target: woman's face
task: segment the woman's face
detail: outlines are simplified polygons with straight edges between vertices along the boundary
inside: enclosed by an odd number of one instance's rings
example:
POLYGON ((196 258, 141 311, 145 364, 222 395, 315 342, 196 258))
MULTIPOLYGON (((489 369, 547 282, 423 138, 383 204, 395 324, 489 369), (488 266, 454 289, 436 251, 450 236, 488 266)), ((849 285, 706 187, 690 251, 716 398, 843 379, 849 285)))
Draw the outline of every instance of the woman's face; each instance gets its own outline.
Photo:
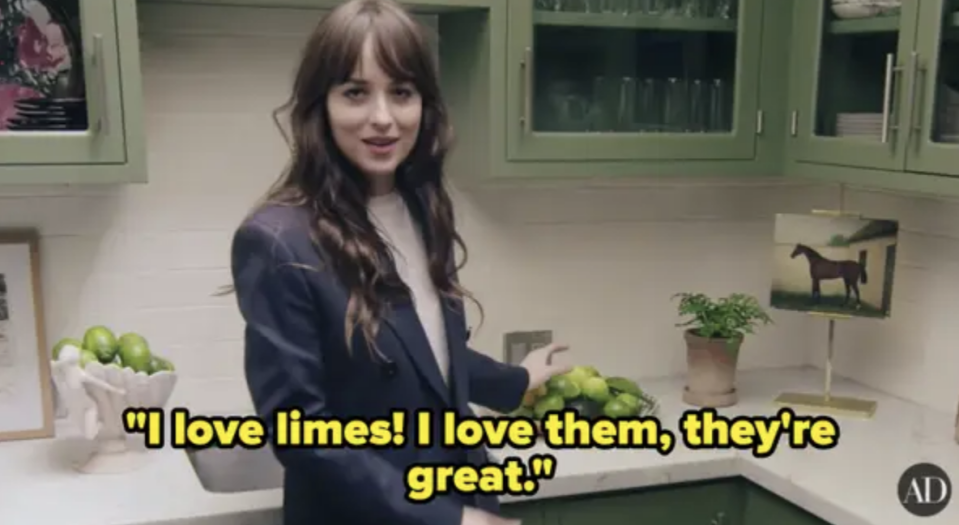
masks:
POLYGON ((342 153, 368 177, 373 194, 382 194, 392 190, 396 168, 410 153, 417 139, 422 115, 422 98, 412 84, 395 82, 380 68, 375 56, 373 39, 368 37, 364 44, 361 58, 350 80, 333 88, 327 98, 329 123, 334 141, 342 153))

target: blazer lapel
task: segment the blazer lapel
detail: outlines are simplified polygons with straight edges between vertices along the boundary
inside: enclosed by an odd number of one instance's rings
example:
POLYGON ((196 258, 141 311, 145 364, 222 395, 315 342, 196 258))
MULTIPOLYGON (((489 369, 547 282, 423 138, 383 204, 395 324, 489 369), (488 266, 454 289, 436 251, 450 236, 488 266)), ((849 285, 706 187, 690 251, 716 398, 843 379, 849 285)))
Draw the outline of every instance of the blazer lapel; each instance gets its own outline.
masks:
POLYGON ((410 300, 392 304, 392 313, 384 318, 384 322, 393 332, 417 369, 436 394, 449 406, 453 406, 450 390, 443 380, 436 359, 422 325, 422 324, 410 300))
POLYGON ((466 330, 465 315, 461 302, 443 298, 443 314, 450 355, 450 373, 455 401, 459 404, 465 405, 469 402, 467 356, 467 344, 469 337, 466 330))

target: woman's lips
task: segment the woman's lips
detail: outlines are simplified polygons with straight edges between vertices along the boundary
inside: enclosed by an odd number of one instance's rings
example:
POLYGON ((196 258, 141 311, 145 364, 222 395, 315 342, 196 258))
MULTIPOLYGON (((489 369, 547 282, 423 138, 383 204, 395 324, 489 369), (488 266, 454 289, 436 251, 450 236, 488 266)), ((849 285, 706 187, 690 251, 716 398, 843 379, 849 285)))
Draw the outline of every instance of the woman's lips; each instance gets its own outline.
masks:
POLYGON ((374 155, 382 156, 387 155, 393 152, 398 141, 398 139, 392 138, 376 138, 372 139, 364 139, 363 141, 374 155))

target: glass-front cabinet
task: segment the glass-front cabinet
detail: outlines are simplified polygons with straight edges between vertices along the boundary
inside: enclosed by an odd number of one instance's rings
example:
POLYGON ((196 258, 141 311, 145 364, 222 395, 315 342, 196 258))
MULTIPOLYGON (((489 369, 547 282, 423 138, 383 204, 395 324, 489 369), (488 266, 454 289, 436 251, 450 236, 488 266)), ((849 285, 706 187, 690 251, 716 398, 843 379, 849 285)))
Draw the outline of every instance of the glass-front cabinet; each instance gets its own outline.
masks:
POLYGON ((0 165, 22 165, 105 164, 126 162, 123 110, 118 58, 118 25, 113 0, 0 0, 0 165))
POLYGON ((959 27, 956 2, 952 0, 878 0, 871 3, 829 0, 802 0, 795 3, 794 18, 791 111, 792 158, 801 162, 873 169, 959 175, 959 27))
POLYGON ((914 141, 907 156, 906 168, 910 171, 951 175, 959 175, 959 2, 954 0, 940 1, 922 0, 917 25, 917 58, 915 75, 916 111, 913 118, 914 141))
POLYGON ((763 6, 762 0, 509 0, 509 17, 507 75, 508 157, 512 160, 718 160, 754 158, 757 131, 762 132, 762 114, 758 105, 763 6))

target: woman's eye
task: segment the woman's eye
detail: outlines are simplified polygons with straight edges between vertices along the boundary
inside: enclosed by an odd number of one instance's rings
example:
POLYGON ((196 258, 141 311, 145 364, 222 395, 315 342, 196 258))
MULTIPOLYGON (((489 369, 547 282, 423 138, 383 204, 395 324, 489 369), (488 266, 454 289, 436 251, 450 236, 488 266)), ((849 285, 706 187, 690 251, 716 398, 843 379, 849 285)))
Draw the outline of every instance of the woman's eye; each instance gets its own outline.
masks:
POLYGON ((413 89, 403 87, 405 88, 396 88, 394 91, 394 95, 399 98, 404 99, 411 98, 415 93, 413 89))
POLYGON ((351 99, 355 99, 361 97, 364 93, 363 89, 357 88, 350 88, 344 91, 344 96, 351 99))

